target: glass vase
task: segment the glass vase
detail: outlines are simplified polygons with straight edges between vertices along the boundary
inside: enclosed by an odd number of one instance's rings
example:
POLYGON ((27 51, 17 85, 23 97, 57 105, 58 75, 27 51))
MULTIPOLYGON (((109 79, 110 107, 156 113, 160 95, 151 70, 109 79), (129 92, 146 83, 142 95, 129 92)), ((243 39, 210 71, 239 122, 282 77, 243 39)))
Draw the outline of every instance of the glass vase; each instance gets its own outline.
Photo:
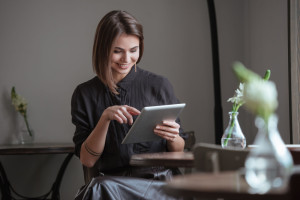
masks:
POLYGON ((230 118, 229 123, 223 134, 221 141, 222 148, 229 148, 244 149, 246 146, 246 140, 244 135, 241 129, 237 118, 239 113, 237 112, 229 112, 229 114, 230 118))
POLYGON ((22 115, 22 118, 19 131, 18 139, 20 144, 29 144, 34 142, 34 132, 27 119, 25 121, 25 119, 22 115))
POLYGON ((251 150, 245 162, 245 177, 247 182, 251 187, 255 193, 265 193, 271 190, 286 187, 288 183, 289 177, 293 167, 293 160, 291 154, 285 145, 281 137, 277 128, 278 120, 277 115, 272 115, 266 123, 262 118, 255 118, 255 124, 258 129, 258 133, 256 137, 254 142, 254 146, 251 150))
POLYGON ((29 131, 26 129, 21 129, 20 132, 19 138, 19 142, 22 144, 30 144, 34 142, 34 132, 31 128, 30 130, 30 134, 29 131))

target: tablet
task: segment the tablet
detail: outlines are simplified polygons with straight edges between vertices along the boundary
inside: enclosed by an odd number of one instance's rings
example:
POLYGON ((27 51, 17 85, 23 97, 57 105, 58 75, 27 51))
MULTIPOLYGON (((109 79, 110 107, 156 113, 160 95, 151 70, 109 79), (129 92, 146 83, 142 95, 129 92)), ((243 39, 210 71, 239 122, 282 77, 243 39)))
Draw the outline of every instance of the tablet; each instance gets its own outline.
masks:
POLYGON ((155 134, 154 133, 154 129, 156 125, 162 123, 163 120, 176 120, 179 115, 185 106, 185 102, 180 104, 174 104, 168 105, 154 106, 144 107, 125 137, 122 142, 122 144, 138 143, 143 142, 148 142, 163 139, 155 134))

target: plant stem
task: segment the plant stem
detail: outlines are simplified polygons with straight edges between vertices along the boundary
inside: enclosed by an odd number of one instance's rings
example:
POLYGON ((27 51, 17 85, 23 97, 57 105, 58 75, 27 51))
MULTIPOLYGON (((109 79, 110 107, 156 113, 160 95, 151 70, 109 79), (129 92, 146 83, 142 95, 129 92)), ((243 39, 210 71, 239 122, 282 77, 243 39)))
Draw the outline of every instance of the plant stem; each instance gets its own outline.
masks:
POLYGON ((32 136, 31 130, 30 130, 28 121, 25 113, 24 117, 25 123, 30 136, 32 136))
POLYGON ((232 133, 234 125, 235 125, 235 118, 236 112, 232 112, 231 121, 230 128, 228 132, 228 134, 224 142, 224 146, 227 146, 229 138, 231 138, 232 133))

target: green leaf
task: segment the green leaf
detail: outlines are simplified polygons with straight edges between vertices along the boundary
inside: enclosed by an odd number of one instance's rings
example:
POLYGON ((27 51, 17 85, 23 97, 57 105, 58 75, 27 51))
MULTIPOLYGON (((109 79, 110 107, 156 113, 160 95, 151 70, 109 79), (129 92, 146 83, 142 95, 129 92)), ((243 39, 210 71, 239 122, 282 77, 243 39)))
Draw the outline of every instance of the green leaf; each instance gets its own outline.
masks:
POLYGON ((268 81, 270 77, 271 73, 272 72, 268 69, 265 74, 263 78, 264 80, 268 81))
POLYGON ((248 69, 240 62, 234 62, 233 66, 233 70, 236 75, 242 83, 246 83, 256 79, 258 80, 262 78, 259 75, 248 69))
POLYGON ((16 97, 15 87, 13 86, 11 90, 11 99, 15 99, 16 97))

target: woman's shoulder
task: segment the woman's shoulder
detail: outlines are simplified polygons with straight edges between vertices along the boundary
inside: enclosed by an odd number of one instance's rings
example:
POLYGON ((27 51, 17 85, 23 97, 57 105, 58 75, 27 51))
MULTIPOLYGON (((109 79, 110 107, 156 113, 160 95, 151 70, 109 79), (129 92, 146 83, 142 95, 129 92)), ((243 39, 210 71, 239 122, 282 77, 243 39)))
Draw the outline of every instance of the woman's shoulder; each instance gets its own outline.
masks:
POLYGON ((101 81, 96 75, 94 78, 93 76, 93 78, 89 80, 79 84, 75 89, 74 93, 79 93, 83 94, 82 93, 86 94, 90 93, 94 93, 98 91, 100 91, 99 88, 103 88, 104 90, 104 85, 101 81))
POLYGON ((150 80, 150 83, 158 83, 154 85, 158 85, 157 84, 169 83, 169 81, 165 76, 154 73, 144 69, 139 69, 140 74, 137 76, 142 80, 146 80, 144 79, 148 80, 148 83, 150 80))
POLYGON ((101 80, 96 76, 92 78, 91 79, 86 81, 79 84, 78 87, 84 87, 82 88, 94 86, 99 84, 103 82, 99 81, 101 80))

